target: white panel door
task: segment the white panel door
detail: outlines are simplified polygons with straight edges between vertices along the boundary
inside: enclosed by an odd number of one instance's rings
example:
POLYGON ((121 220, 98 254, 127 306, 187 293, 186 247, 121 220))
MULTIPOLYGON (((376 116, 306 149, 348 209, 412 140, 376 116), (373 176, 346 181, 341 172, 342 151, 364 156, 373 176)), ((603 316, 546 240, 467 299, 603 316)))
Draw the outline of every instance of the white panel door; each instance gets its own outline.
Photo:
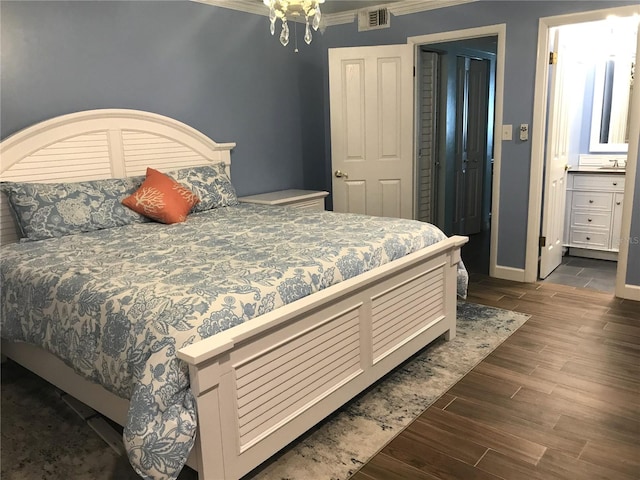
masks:
POLYGON ((558 28, 555 33, 554 50, 556 54, 556 64, 550 65, 549 106, 547 132, 545 176, 541 233, 545 244, 541 247, 540 262, 540 278, 545 279, 562 262, 563 237, 565 214, 566 182, 566 171, 568 160, 570 117, 577 89, 572 88, 571 75, 568 68, 569 59, 561 41, 558 28))
POLYGON ((335 211, 394 217, 413 218, 413 50, 411 45, 391 45, 384 46, 329 49, 330 114, 333 181, 333 203, 335 211))

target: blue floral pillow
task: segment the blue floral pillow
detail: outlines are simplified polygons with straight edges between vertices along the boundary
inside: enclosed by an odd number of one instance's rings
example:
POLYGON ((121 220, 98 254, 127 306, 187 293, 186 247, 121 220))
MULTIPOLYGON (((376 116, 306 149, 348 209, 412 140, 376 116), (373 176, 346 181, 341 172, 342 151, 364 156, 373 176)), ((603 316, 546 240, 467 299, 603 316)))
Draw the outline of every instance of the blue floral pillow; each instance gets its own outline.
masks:
POLYGON ((170 176, 190 190, 200 198, 200 202, 193 207, 192 212, 200 212, 220 207, 230 206, 238 204, 237 194, 226 172, 226 167, 224 163, 218 164, 186 168, 166 173, 170 176))
POLYGON ((34 183, 0 182, 0 190, 6 194, 12 211, 22 232, 22 237, 27 240, 39 240, 137 223, 148 222, 147 218, 122 205, 121 200, 133 193, 142 185, 143 177, 118 178, 72 183, 34 183))

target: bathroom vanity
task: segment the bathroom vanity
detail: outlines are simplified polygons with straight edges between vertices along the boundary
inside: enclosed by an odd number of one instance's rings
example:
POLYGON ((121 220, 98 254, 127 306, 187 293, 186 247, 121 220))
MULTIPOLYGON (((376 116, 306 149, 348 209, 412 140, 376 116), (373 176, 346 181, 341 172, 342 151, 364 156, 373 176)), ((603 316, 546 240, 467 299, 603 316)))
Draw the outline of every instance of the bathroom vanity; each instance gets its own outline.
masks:
POLYGON ((617 260, 617 253, 619 248, 625 179, 624 167, 617 163, 617 166, 582 166, 569 170, 567 180, 564 246, 569 248, 569 255, 611 260, 617 260))

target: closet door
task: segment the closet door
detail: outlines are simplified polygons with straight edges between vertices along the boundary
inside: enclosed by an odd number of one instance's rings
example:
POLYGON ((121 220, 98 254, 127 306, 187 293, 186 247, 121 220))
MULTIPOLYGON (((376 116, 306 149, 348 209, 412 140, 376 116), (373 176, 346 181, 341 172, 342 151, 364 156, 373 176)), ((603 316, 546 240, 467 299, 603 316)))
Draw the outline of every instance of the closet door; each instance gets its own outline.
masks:
POLYGON ((487 136, 489 80, 489 60, 458 56, 457 63, 456 115, 456 147, 455 184, 456 197, 453 228, 456 233, 467 235, 480 233, 482 225, 483 182, 487 151, 487 136))
POLYGON ((420 96, 418 108, 419 132, 417 170, 417 197, 416 218, 421 221, 431 223, 436 223, 437 195, 437 189, 440 167, 438 159, 438 122, 439 74, 439 56, 437 52, 420 51, 420 73, 419 80, 420 96))

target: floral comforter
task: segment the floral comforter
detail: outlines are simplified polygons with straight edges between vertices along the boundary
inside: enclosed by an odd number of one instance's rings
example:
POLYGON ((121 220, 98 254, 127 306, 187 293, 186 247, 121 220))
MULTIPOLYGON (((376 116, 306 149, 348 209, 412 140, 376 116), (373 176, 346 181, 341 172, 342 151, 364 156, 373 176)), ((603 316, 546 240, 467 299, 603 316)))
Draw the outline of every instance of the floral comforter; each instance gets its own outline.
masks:
MULTIPOLYGON (((187 366, 174 356, 178 349, 241 323, 324 288, 398 258, 445 238, 436 227, 413 221, 243 204, 190 215, 186 223, 171 225, 143 223, 3 247, 1 254, 1 336, 9 340, 28 342, 48 349, 86 378, 99 383, 112 392, 131 401, 123 436, 131 464, 142 478, 173 479, 179 474, 193 445, 197 419, 194 399, 190 391, 187 366)), ((464 297, 468 275, 460 263, 458 293, 464 297)))

